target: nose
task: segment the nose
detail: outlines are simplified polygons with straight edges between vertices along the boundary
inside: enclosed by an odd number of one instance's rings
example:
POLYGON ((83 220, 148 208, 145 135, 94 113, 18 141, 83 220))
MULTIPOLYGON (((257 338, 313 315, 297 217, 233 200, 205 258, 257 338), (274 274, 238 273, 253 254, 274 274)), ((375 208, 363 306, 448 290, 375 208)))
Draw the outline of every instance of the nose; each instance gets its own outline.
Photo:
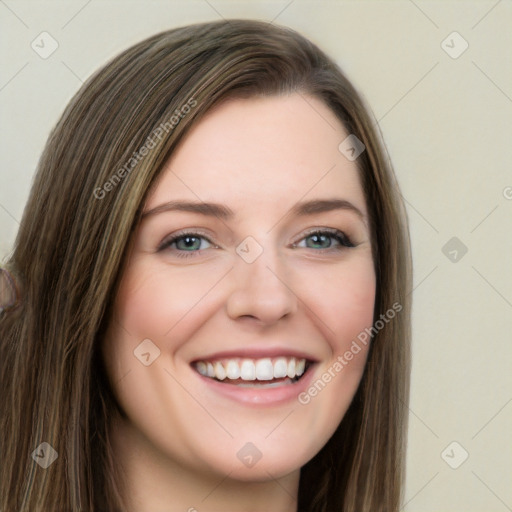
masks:
POLYGON ((241 258, 237 259, 232 277, 234 284, 226 303, 227 314, 231 319, 252 318, 260 323, 269 325, 274 324, 283 318, 292 316, 297 310, 298 299, 294 292, 284 265, 275 255, 266 250, 254 262, 248 263, 241 258))

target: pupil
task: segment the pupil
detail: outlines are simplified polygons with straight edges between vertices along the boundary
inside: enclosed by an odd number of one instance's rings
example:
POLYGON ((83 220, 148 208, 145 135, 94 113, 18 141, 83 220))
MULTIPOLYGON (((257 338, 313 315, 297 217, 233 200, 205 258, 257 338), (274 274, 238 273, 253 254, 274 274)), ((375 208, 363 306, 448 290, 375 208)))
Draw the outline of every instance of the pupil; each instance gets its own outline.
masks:
MULTIPOLYGON (((196 248, 198 239, 197 237, 190 237, 188 236, 181 239, 181 240, 185 249, 192 249, 196 248)), ((179 245, 180 241, 178 241, 179 245)))
POLYGON ((330 239, 324 235, 313 235, 309 238, 311 238, 314 244, 318 244, 322 245, 323 243, 323 248, 329 247, 330 245, 330 239), (327 244, 324 243, 327 242, 327 244))

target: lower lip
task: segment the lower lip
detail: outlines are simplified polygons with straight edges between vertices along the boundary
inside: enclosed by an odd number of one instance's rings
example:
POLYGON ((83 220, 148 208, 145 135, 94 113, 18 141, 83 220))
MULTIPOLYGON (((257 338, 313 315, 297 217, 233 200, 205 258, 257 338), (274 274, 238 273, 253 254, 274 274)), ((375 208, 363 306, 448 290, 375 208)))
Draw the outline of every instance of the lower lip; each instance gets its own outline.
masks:
POLYGON ((309 385, 313 377, 313 371, 316 364, 311 364, 308 369, 298 382, 292 383, 270 388, 244 387, 232 384, 226 384, 210 378, 201 375, 194 370, 194 372, 211 390, 232 400, 245 404, 270 406, 282 404, 294 400, 298 400, 298 395, 303 392, 309 385))

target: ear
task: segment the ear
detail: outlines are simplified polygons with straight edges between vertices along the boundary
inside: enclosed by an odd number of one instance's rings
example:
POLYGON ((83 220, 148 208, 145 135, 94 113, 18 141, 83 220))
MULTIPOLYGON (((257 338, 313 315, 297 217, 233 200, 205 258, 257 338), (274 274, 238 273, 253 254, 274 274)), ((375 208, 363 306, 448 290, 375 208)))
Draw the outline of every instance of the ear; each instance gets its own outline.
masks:
POLYGON ((7 310, 12 309, 17 306, 19 297, 17 288, 16 283, 12 275, 8 270, 4 268, 0 268, 0 313, 7 310))

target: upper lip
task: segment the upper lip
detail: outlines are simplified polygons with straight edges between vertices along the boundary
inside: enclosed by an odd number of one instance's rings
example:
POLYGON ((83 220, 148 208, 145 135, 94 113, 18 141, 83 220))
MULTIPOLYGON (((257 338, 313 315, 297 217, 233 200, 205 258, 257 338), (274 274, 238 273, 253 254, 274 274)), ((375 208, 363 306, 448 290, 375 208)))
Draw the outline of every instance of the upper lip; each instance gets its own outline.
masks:
POLYGON ((192 362, 203 361, 207 361, 221 359, 239 358, 256 359, 282 357, 294 357, 300 359, 305 359, 311 362, 316 362, 319 360, 307 352, 286 347, 277 347, 246 347, 235 349, 220 351, 195 358, 192 362))

